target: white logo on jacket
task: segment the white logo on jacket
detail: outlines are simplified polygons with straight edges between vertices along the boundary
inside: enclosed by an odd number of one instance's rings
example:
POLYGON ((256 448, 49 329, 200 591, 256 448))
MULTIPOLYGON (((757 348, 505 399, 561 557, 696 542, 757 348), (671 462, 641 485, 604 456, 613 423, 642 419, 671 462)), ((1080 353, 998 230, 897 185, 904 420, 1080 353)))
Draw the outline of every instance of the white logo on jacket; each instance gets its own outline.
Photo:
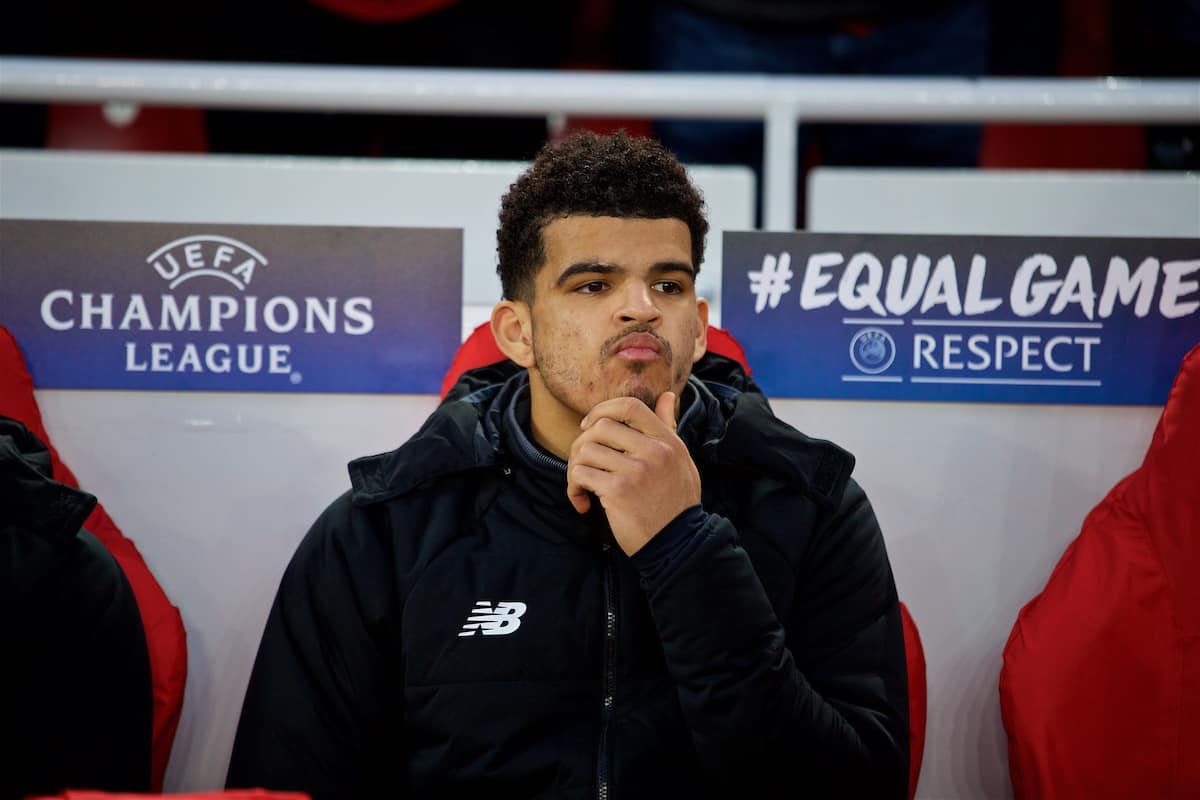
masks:
POLYGON ((528 608, 524 602, 497 602, 494 607, 487 601, 477 601, 458 637, 471 636, 480 631, 486 636, 511 634, 521 626, 520 618, 528 608))

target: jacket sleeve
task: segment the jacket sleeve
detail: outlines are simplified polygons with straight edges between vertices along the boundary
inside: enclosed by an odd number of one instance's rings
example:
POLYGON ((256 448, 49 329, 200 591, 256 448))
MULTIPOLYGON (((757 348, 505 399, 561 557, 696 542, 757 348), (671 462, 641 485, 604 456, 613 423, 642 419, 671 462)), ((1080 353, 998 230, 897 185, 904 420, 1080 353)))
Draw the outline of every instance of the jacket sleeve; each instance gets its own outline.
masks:
POLYGON ((908 729, 906 668, 898 600, 880 529, 864 492, 851 480, 838 510, 805 518, 782 519, 783 524, 813 525, 783 625, 730 521, 710 513, 681 555, 644 585, 667 662, 702 764, 725 789, 746 796, 773 794, 790 785, 814 796, 901 798, 907 795, 908 729))
POLYGON ((353 508, 345 495, 321 516, 299 546, 281 581, 260 645, 243 706, 227 778, 227 787, 304 791, 315 799, 396 795, 405 782, 393 760, 400 727, 402 694, 388 641, 397 640, 385 635, 395 617, 388 610, 393 591, 387 540, 363 520, 364 511, 353 508))

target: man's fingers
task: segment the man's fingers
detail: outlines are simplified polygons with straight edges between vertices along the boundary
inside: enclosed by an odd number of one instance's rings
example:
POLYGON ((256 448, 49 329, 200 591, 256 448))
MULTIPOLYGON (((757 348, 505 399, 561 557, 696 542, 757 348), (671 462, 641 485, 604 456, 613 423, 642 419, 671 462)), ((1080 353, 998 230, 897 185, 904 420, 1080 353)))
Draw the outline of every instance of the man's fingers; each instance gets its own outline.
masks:
POLYGON ((591 507, 592 496, 590 492, 590 486, 580 482, 576 477, 576 470, 574 469, 575 459, 573 452, 567 467, 567 477, 568 481, 567 490, 568 499, 577 512, 581 514, 586 513, 591 507))
POLYGON ((586 513, 591 508, 591 497, 587 490, 576 484, 568 483, 568 488, 567 490, 568 498, 575 510, 580 514, 586 513))
MULTIPOLYGON (((577 441, 573 446, 571 456, 568 462, 568 469, 577 464, 593 467, 608 472, 628 471, 636 466, 634 459, 626 453, 626 448, 617 448, 605 443, 592 440, 577 441)), ((640 434, 629 432, 635 437, 640 434)))
POLYGON ((599 496, 603 495, 606 489, 610 488, 613 477, 610 472, 586 464, 570 463, 567 470, 568 484, 567 490, 568 498, 577 512, 583 514, 590 508, 592 500, 592 494, 599 496))
MULTIPOLYGON (((592 494, 597 491, 597 480, 602 478, 617 470, 628 469, 632 460, 619 451, 593 441, 577 441, 573 446, 567 469, 568 483, 567 492, 569 500, 578 513, 586 513, 591 506, 592 494)), ((630 435, 638 435, 630 431, 630 435)))
POLYGON ((606 417, 598 420, 578 436, 572 446, 572 458, 585 444, 592 443, 597 444, 619 452, 634 452, 640 441, 645 441, 646 435, 622 423, 606 417))
MULTIPOLYGON (((663 432, 663 421, 658 414, 641 401, 631 397, 622 397, 604 401, 593 407, 581 421, 581 428, 586 431, 602 419, 611 419, 647 435, 661 436, 663 432)), ((667 426, 668 430, 673 433, 675 429, 673 420, 667 426)), ((667 392, 672 398, 671 402, 674 403, 674 393, 667 392)), ((658 402, 662 402, 661 396, 658 402)))

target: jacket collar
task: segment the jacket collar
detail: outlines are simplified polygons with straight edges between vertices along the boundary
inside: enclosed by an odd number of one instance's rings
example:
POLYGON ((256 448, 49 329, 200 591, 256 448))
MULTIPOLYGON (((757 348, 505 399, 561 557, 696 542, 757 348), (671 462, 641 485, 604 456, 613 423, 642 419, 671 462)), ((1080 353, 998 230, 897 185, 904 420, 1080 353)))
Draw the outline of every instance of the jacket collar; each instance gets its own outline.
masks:
POLYGON ((36 533, 55 541, 65 541, 74 537, 98 502, 93 495, 52 480, 52 460, 48 448, 21 423, 8 417, 0 417, 0 529, 11 526, 36 533))
MULTIPOLYGON (((518 419, 522 391, 527 392, 528 374, 510 360, 466 372, 436 411, 407 443, 391 452, 355 460, 349 464, 353 501, 358 505, 383 502, 444 476, 471 470, 499 467, 515 460, 532 463, 550 471, 563 463, 529 441, 518 419), (505 430, 516 422, 513 435, 505 430)), ((837 506, 854 465, 854 457, 834 444, 806 436, 775 417, 760 389, 736 362, 710 352, 695 365, 690 383, 692 397, 681 417, 680 434, 697 460, 715 466, 764 472, 799 489, 822 506, 837 506)))
MULTIPOLYGON (((760 388, 735 360, 709 352, 693 368, 693 381, 698 380, 708 404, 704 440, 699 443, 688 441, 693 453, 700 453, 699 459, 715 466, 765 473, 785 483, 793 485, 821 506, 831 509, 838 506, 855 464, 853 455, 832 442, 807 436, 776 417, 760 388)), ((681 432, 687 442, 687 434, 681 432)))
POLYGON ((404 445, 390 452, 355 459, 348 464, 352 487, 352 499, 355 504, 364 505, 386 501, 445 476, 496 465, 499 457, 497 442, 486 434, 482 422, 491 402, 504 384, 492 384, 466 397, 446 400, 404 445))

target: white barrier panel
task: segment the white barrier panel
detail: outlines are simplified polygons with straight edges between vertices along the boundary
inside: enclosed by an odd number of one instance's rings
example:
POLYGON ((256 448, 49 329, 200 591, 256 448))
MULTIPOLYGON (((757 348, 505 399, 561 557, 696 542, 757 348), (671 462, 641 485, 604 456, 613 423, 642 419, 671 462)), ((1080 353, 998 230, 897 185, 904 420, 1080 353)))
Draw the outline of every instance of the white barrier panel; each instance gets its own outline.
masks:
MULTIPOLYGON (((835 440, 857 455, 856 475, 873 501, 884 532, 902 600, 910 607, 923 639, 928 666, 928 728, 918 798, 1010 797, 1006 739, 1000 718, 998 684, 1002 650, 1020 608, 1041 589, 1066 545, 1078 532, 1084 517, 1118 480, 1140 464, 1161 409, 1157 407, 1109 407, 897 402, 774 400, 776 412, 805 431, 835 440)), ((1173 237, 1200 237, 1200 176, 1176 175, 821 169, 809 173, 808 228, 821 232, 1173 237)))
MULTIPOLYGON (((501 293, 496 271, 495 238, 500 198, 526 165, 518 162, 494 162, 329 158, 150 155, 122 155, 0 150, 0 216, 45 219, 354 226, 457 227, 464 229, 463 322, 465 332, 484 320, 501 293)), ((720 231, 750 229, 754 220, 755 187, 752 171, 739 167, 693 167, 688 170, 706 199, 712 229, 697 287, 700 294, 711 299, 719 312, 721 277, 720 231)))
POLYGON ((1200 175, 1188 173, 1164 173, 942 169, 862 169, 821 167, 809 171, 806 228, 811 231, 860 233, 1041 235, 1056 236, 1200 237, 1200 175))
POLYGON ((768 230, 791 230, 796 216, 796 121, 882 122, 887 121, 1065 121, 1193 123, 1200 108, 1200 81, 1186 80, 1094 78, 1084 79, 909 78, 866 76, 821 76, 572 72, 551 71, 206 63, 0 57, 0 99, 15 101, 137 103, 177 106, 342 111, 560 115, 564 114, 752 119, 764 120, 764 217, 768 230))
MULTIPOLYGON (((39 391, 37 395, 47 428, 63 458, 135 543, 181 613, 188 633, 189 671, 184 708, 166 780, 167 791, 208 790, 222 786, 246 683, 269 607, 284 567, 307 528, 326 505, 349 486, 345 464, 354 457, 392 449, 412 435, 437 403, 433 396, 255 394, 220 392, 39 391)), ((258 224, 456 227, 464 228, 464 329, 483 319, 500 292, 493 255, 499 198, 523 168, 521 164, 330 159, 117 155, 5 151, 0 152, 0 217, 15 218, 258 224)), ((708 202, 713 231, 700 285, 714 291, 720 287, 720 230, 751 227, 756 189, 750 171, 736 168, 691 169, 708 202)), ((21 280, 8 263, 0 261, 4 280, 21 280)))

